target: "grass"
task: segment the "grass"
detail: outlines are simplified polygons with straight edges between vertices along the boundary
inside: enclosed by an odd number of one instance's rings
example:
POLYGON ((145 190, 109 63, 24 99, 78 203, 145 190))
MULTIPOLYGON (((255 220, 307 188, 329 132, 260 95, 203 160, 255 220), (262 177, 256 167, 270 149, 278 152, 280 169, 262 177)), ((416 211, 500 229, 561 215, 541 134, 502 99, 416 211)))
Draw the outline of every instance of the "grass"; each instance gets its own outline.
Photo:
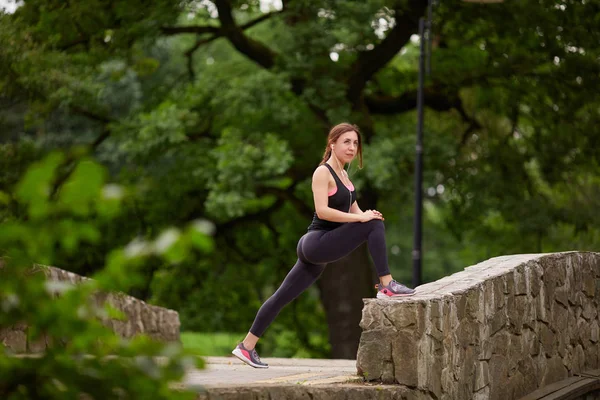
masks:
POLYGON ((181 332, 181 341, 184 348, 198 355, 205 356, 229 356, 239 341, 240 341, 244 338, 245 334, 231 333, 210 333, 188 332, 181 332))

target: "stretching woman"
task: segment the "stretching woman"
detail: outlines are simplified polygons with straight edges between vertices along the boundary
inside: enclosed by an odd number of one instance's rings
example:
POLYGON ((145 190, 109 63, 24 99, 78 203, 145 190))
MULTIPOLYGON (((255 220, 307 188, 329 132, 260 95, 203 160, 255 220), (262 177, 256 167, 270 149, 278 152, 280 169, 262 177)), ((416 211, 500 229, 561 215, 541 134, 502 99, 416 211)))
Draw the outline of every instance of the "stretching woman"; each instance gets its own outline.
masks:
POLYGON ((276 292, 262 305, 247 336, 232 352, 237 357, 244 362, 256 368, 268 368, 267 364, 261 361, 255 349, 258 340, 283 307, 294 299, 315 282, 321 274, 327 264, 345 257, 360 245, 366 241, 380 281, 376 286, 378 299, 412 295, 415 291, 392 279, 388 266, 382 214, 376 210, 361 211, 356 201, 356 192, 344 168, 345 164, 350 163, 358 154, 360 167, 362 168, 362 142, 358 127, 344 122, 332 128, 328 136, 327 146, 320 166, 315 170, 312 180, 312 188, 316 212, 306 234, 300 238, 297 247, 298 260, 276 292))

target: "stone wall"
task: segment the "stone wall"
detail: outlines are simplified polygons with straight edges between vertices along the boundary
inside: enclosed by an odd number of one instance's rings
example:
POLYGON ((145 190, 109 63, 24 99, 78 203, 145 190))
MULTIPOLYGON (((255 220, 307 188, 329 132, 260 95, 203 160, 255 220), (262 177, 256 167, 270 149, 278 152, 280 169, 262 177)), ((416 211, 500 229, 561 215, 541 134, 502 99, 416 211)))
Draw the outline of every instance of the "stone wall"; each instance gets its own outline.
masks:
MULTIPOLYGON (((103 323, 120 336, 127 338, 143 333, 155 339, 163 341, 179 341, 179 330, 180 324, 178 312, 172 310, 148 304, 140 300, 122 293, 97 293, 94 297, 95 304, 100 305, 107 301, 114 307, 125 314, 127 320, 106 319, 103 323)), ((45 338, 34 342, 29 342, 27 338, 27 324, 19 324, 8 328, 0 329, 0 342, 16 353, 44 351, 49 344, 45 338)), ((53 267, 43 267, 39 270, 46 274, 50 280, 72 284, 76 284, 88 279, 73 273, 53 267)))
POLYGON ((540 255, 518 255, 493 258, 435 282, 420 286, 414 296, 396 300, 366 299, 361 322, 362 332, 357 358, 357 371, 368 379, 400 384, 436 399, 516 399, 541 387, 579 372, 599 367, 600 253, 582 252, 569 252, 540 255))

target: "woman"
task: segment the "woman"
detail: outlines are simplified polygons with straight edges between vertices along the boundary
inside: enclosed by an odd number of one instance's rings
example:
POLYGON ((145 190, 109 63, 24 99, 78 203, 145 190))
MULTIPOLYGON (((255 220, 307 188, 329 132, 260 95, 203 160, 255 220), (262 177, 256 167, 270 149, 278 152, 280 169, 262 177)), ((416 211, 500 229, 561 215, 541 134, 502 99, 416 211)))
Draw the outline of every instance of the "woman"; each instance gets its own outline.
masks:
POLYGON ((269 366, 261 361, 255 349, 257 341, 284 306, 293 300, 317 280, 327 264, 343 258, 366 241, 380 281, 376 286, 378 299, 413 295, 414 291, 392 279, 388 266, 382 214, 376 210, 361 211, 356 200, 356 192, 344 168, 348 164, 358 155, 360 168, 362 168, 362 142, 358 127, 344 122, 332 128, 328 136, 327 145, 323 159, 312 178, 312 188, 316 212, 306 234, 300 238, 297 248, 298 260, 276 292, 262 305, 247 336, 232 352, 237 357, 244 362, 256 368, 265 368, 269 366))

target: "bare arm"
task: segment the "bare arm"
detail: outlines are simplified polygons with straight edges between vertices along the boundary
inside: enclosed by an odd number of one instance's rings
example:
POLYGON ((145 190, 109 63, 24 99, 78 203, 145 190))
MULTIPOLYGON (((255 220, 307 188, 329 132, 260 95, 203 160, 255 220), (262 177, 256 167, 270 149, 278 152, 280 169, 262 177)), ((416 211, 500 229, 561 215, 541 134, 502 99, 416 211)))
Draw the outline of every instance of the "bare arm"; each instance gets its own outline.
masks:
POLYGON ((363 214, 363 212, 358 205, 357 201, 355 201, 352 205, 351 210, 350 208, 350 213, 357 214, 363 214))

